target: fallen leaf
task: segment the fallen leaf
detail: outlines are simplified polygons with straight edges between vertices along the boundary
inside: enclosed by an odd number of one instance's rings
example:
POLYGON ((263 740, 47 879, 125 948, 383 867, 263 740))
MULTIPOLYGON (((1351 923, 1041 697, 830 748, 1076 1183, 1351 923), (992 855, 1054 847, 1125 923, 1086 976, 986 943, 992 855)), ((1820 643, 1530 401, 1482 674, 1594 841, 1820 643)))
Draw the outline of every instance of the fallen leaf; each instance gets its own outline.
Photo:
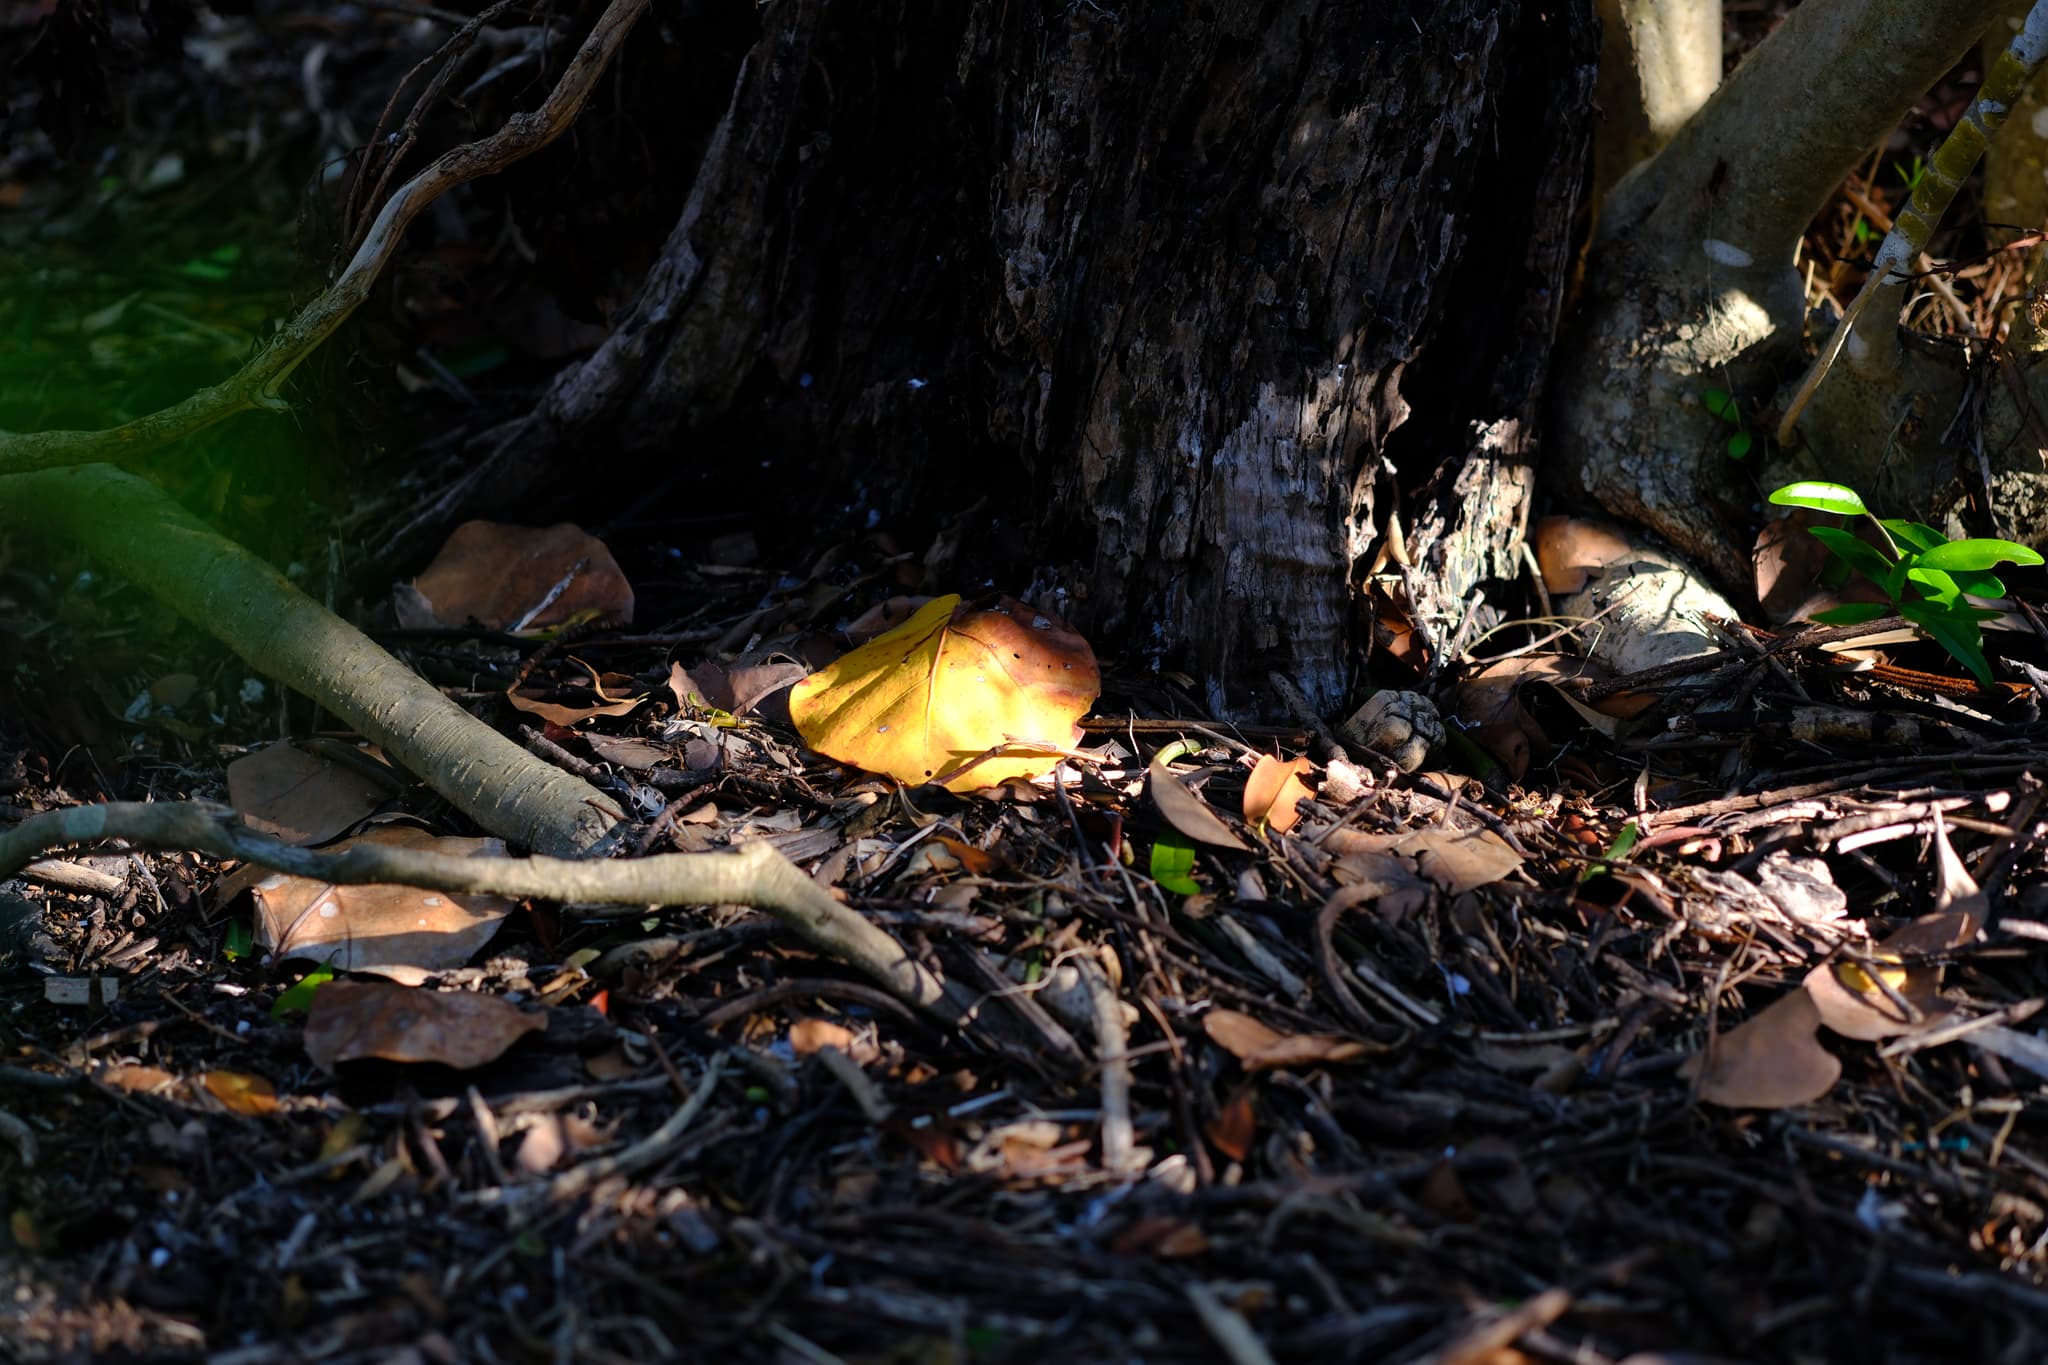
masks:
POLYGON ((1242 851, 1249 851, 1249 847, 1230 829, 1207 803, 1174 774, 1165 759, 1167 750, 1161 750, 1148 766, 1148 790, 1155 806, 1171 825, 1188 838, 1201 842, 1242 851))
POLYGON ((1312 770, 1313 764, 1306 758, 1283 761, 1270 755, 1262 754, 1247 781, 1243 796, 1242 808, 1245 819, 1254 826, 1264 825, 1276 832, 1284 832, 1293 827, 1301 817, 1296 804, 1312 795, 1300 777, 1312 770))
POLYGON ((1218 1114, 1204 1124, 1204 1133, 1210 1143, 1219 1152, 1234 1161, 1243 1162, 1249 1155, 1256 1132, 1256 1111, 1250 1086, 1243 1086, 1236 1090, 1224 1104, 1218 1114))
POLYGON ((1058 620, 1008 597, 985 609, 963 605, 957 594, 933 600, 907 621, 796 683, 790 698, 792 720, 808 745, 829 758, 913 784, 935 781, 955 791, 975 790, 1048 772, 1080 737, 1078 722, 1100 691, 1099 673, 1089 644, 1058 620))
MULTIPOLYGON (((1502 879, 1520 867, 1524 858, 1488 829, 1456 830, 1432 827, 1395 834, 1374 834, 1348 829, 1333 830, 1324 846, 1344 860, 1359 855, 1392 854, 1413 860, 1411 865, 1447 895, 1456 895, 1502 879)), ((1364 880, 1367 876, 1393 874, 1387 866, 1360 859, 1355 865, 1364 880)))
POLYGON ((175 1086, 179 1078, 159 1068, 136 1064, 117 1064, 102 1067, 94 1073, 94 1079, 100 1083, 131 1093, 163 1092, 175 1086))
MULTIPOLYGON (((343 885, 274 873, 251 887, 256 909, 256 942, 279 958, 311 958, 344 970, 416 975, 463 965, 487 943, 516 902, 497 896, 424 891, 400 885, 343 885)), ((424 849, 459 856, 504 856, 505 844, 497 839, 438 838, 411 826, 386 826, 335 846, 340 850, 365 843, 424 849)))
POLYGON ((1706 1050, 1688 1059, 1680 1068, 1682 1078, 1698 1080, 1698 1095, 1704 1101, 1728 1107, 1774 1109, 1806 1104, 1828 1093, 1841 1074, 1841 1062, 1821 1046, 1816 1034, 1822 1015, 1806 989, 1794 990, 1710 1043, 1706 1050))
POLYGON ((819 1018, 807 1017, 793 1022, 789 1029, 789 1041, 792 1049, 798 1056, 809 1056, 828 1046, 851 1055, 857 1038, 853 1031, 835 1022, 819 1018))
POLYGON ((1343 852, 1331 869, 1333 878, 1346 888, 1362 888, 1355 904, 1371 903, 1374 913, 1386 922, 1394 925, 1428 906, 1436 895, 1436 886, 1421 875, 1414 860, 1395 853, 1356 848, 1343 852))
POLYGON ((1824 962, 1807 973, 1802 985, 1815 1004, 1821 1022, 1836 1034, 1864 1041, 1878 1041, 1914 1031, 1935 1016, 1948 1012, 1949 1007, 1938 998, 1939 970, 1931 965, 1906 965, 1878 960, 1867 964, 1851 961, 1824 962), (1918 1020, 1911 1017, 1877 983, 1877 978, 1920 1013, 1918 1020))
POLYGON ((1404 837, 1397 849, 1416 858, 1420 871, 1450 896, 1501 880, 1522 866, 1523 858, 1490 829, 1456 830, 1434 828, 1416 831, 1404 837))
POLYGON ((1203 1016, 1204 1029, 1209 1038, 1234 1056, 1251 1072, 1287 1067, 1351 1061, 1366 1055, 1366 1047, 1357 1042, 1323 1034, 1284 1035, 1250 1015, 1225 1009, 1213 1009, 1203 1016))
POLYGON ((279 1105, 274 1085, 261 1076, 230 1071, 209 1071, 200 1078, 202 1087, 232 1113, 250 1117, 261 1116, 277 1112, 279 1105))
POLYGON ((522 1036, 546 1028, 545 1015, 521 1009, 497 997, 469 993, 439 992, 379 982, 333 981, 316 993, 303 1034, 307 1056, 329 1072, 342 1062, 374 1058, 404 1063, 437 1063, 464 1071, 495 1060, 522 1036))
POLYGON ((1546 516, 1538 520, 1532 537, 1535 557, 1546 587, 1553 595, 1580 592, 1593 574, 1611 565, 1632 557, 1632 543, 1616 528, 1604 522, 1560 516, 1546 516))
POLYGON ((599 760, 637 771, 645 771, 676 758, 676 752, 669 746, 638 738, 610 736, 592 733, 582 736, 589 748, 599 760))
POLYGON ((401 623, 415 627, 460 627, 472 621, 488 629, 519 632, 601 620, 630 623, 634 608, 633 591, 605 544, 570 523, 543 528, 529 528, 475 520, 456 527, 426 570, 410 585, 415 596, 399 595, 401 623), (421 608, 428 614, 424 621, 414 616, 421 608))
POLYGON ((605 691, 606 681, 587 665, 578 660, 589 676, 589 689, 599 699, 596 704, 568 704, 544 700, 518 692, 517 687, 507 690, 506 699, 517 709, 566 727, 596 716, 624 716, 649 699, 650 694, 642 693, 629 698, 611 696, 605 691))
POLYGON ((395 773, 378 776, 378 761, 366 754, 345 759, 284 740, 234 760, 226 769, 230 803, 250 827, 293 845, 317 844, 336 837, 372 813, 399 791, 404 783, 395 773))
POLYGON ((1110 1244, 1114 1254, 1127 1256, 1152 1255, 1166 1260, 1201 1255, 1210 1249, 1210 1243, 1200 1226, 1188 1219, 1169 1216, 1157 1216, 1138 1219, 1122 1231, 1110 1244))

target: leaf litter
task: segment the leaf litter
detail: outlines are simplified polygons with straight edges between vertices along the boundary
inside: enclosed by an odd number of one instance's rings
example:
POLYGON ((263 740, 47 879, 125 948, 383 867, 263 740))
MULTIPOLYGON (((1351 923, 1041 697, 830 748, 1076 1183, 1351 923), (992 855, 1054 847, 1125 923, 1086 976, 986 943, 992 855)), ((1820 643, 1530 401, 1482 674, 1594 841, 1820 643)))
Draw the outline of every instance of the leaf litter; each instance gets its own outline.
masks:
MULTIPOLYGON (((773 633, 713 623, 669 654, 587 633, 569 649, 529 645, 519 694, 635 703, 525 732, 615 790, 653 792, 634 839, 649 854, 769 840, 980 1004, 968 1029, 949 1032, 746 909, 536 906, 447 937, 397 985, 356 975, 387 935, 358 921, 309 956, 347 955, 333 980, 264 962, 311 902, 265 910, 197 859, 141 855, 164 899, 30 887, 41 968, 122 988, 61 1007, 20 991, 0 1107, 32 1124, 38 1152, 10 1217, 48 1295, 138 1342, 251 1330, 211 1289, 229 1276, 280 1304, 348 1288, 463 1356, 509 1331, 501 1292, 516 1285, 596 1357, 650 1350, 629 1320, 659 1292, 661 1330, 776 1355, 763 1321, 845 1358, 872 1346, 876 1312, 979 1325, 987 1359, 1212 1353, 1215 1336, 1188 1296, 1198 1285, 1280 1358, 1421 1359, 1505 1322, 1536 1359, 1560 1341, 1604 1358, 1712 1341, 1733 1358, 1827 1357, 1842 1328, 1805 1305, 1857 1301, 1876 1247, 1888 1258, 1882 1316, 1894 1359, 1995 1355, 2031 1322, 2047 1219, 2044 1048, 2031 1023, 2045 989, 2038 736, 2024 724, 1980 729, 1959 774, 1953 747, 1904 752, 1841 732, 1787 741, 1797 697, 1759 680, 1741 726, 1604 732, 1569 707, 1531 699, 1524 783, 1393 772, 1313 748, 1306 734, 1221 726, 1145 675, 1108 670, 1093 712, 1033 735, 1058 741, 994 796, 880 777, 810 748, 796 728, 727 689, 753 663, 809 657, 840 623, 814 614, 812 589, 726 576, 731 623, 782 614, 773 633), (69 1247, 144 1267, 114 1308, 69 1247), (1535 1300, 1531 1286, 1561 1286, 1538 1330, 1487 1305, 1535 1300), (228 958, 231 925, 255 910, 270 948, 228 958), (112 1217, 144 1190, 194 1221, 112 1217), (580 1277, 572 1286, 528 1271, 556 1246, 580 1277), (53 1153, 110 1143, 107 1166, 58 1161, 53 1153), (416 1263, 459 1291, 419 1298, 416 1263)), ((438 825, 373 825, 374 837, 460 838, 412 793, 380 798, 438 825)), ((1839 673, 1801 671, 1808 694, 1854 710, 1839 673)), ((514 727, 501 678, 471 701, 514 727)), ((1692 703, 1680 688, 1638 689, 1650 705, 1692 703)), ((936 1351, 944 1333, 886 1318, 936 1351)), ((423 893, 387 887, 413 921, 423 893)), ((931 603, 901 603, 879 634, 931 603)))

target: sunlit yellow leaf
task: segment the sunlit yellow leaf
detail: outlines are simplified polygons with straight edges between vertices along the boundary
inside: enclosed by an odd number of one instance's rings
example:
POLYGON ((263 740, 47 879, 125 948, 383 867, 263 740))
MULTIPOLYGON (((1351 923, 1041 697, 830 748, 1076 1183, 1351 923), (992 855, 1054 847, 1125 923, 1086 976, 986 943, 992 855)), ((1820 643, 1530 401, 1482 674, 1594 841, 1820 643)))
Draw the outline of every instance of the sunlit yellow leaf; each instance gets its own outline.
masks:
POLYGON ((1088 643, 1055 618, 1014 599, 1001 598, 991 607, 963 606, 958 594, 927 603, 911 619, 798 682, 791 692, 791 717, 806 743, 825 756, 912 784, 938 782, 955 791, 973 790, 1048 772, 1079 738, 1078 722, 1100 691, 1099 673, 1088 643))

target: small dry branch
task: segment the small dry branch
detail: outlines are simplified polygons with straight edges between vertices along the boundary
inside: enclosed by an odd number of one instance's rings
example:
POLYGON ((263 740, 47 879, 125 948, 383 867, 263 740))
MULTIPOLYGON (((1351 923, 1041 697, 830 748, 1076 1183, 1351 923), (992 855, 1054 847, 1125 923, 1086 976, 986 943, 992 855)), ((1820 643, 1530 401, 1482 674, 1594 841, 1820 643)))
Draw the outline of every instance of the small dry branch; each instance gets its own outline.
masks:
POLYGON ((147 847, 195 850, 337 884, 397 884, 453 893, 479 893, 637 907, 726 904, 747 905, 769 913, 814 948, 851 965, 904 1001, 957 1025, 973 1005, 965 993, 949 988, 886 933, 850 909, 765 843, 748 843, 731 854, 671 854, 631 860, 575 860, 538 856, 524 859, 464 857, 371 843, 331 852, 294 847, 250 830, 225 806, 197 803, 115 803, 75 807, 38 815, 0 836, 0 879, 51 849, 116 838, 147 847))

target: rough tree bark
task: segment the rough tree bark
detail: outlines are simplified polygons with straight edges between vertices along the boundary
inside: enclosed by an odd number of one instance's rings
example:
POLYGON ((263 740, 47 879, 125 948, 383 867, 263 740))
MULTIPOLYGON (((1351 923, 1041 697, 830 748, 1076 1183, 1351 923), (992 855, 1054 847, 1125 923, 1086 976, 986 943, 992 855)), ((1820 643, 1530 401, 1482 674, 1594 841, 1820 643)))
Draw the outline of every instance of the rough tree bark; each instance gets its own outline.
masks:
POLYGON ((1478 584, 1510 576, 1534 478, 1535 418, 1563 290, 1588 130, 1596 28, 1589 5, 1500 0, 1099 5, 774 0, 742 64, 663 255, 603 349, 561 378, 530 418, 498 437, 435 512, 510 503, 545 470, 595 451, 783 459, 803 471, 782 486, 801 511, 914 529, 953 521, 963 550, 954 581, 1034 582, 1100 644, 1195 675, 1215 710, 1240 716, 1271 708, 1268 670, 1290 674, 1325 712, 1352 688, 1368 634, 1357 591, 1375 541, 1399 518, 1423 622, 1442 639, 1474 619, 1478 584))

